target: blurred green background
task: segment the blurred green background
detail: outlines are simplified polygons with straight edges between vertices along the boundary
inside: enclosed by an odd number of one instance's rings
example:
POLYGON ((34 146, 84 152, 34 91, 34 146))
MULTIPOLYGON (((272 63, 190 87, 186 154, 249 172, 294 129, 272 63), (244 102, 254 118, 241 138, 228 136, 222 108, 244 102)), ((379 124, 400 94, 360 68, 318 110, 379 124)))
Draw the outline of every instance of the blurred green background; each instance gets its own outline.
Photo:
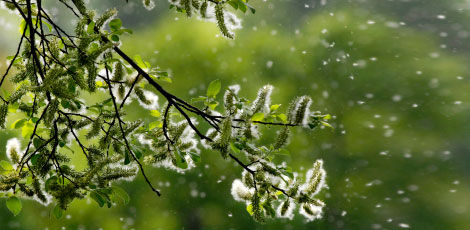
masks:
MULTIPOLYGON (((203 151, 200 166, 184 175, 161 169, 147 168, 153 182, 161 189, 163 197, 155 197, 140 175, 134 182, 120 183, 131 195, 130 205, 104 208, 89 200, 74 201, 61 221, 51 216, 52 207, 44 207, 34 201, 26 201, 20 215, 13 218, 4 205, 0 205, 0 229, 318 229, 470 229, 470 170, 469 166, 470 134, 470 68, 470 2, 462 0, 430 0, 388 1, 366 0, 335 1, 329 0, 274 0, 252 3, 258 11, 255 15, 242 15, 244 28, 238 31, 234 41, 221 38, 215 24, 186 18, 183 14, 169 12, 167 2, 157 1, 155 11, 146 11, 139 0, 121 1, 90 1, 91 5, 100 9, 116 5, 126 27, 133 29, 135 33, 123 40, 123 49, 132 54, 139 54, 153 64, 171 71, 174 83, 164 86, 186 99, 205 93, 206 84, 215 79, 221 79, 224 86, 240 83, 243 96, 253 97, 259 87, 268 83, 274 85, 273 102, 285 105, 295 96, 306 94, 314 98, 313 109, 334 115, 334 129, 296 130, 289 147, 292 156, 285 159, 298 172, 310 167, 315 159, 323 158, 328 175, 327 180, 329 188, 321 194, 327 205, 323 219, 308 223, 299 214, 292 220, 272 220, 263 225, 256 223, 245 210, 245 205, 231 199, 230 190, 232 180, 240 176, 241 169, 212 151, 203 151)), ((14 52, 18 33, 16 16, 0 9, 0 56, 3 60, 14 52)), ((58 20, 66 26, 72 18, 52 1, 46 1, 58 20)), ((14 132, 0 131, 0 158, 5 159, 5 143, 9 138, 20 135, 14 132)), ((151 120, 150 115, 131 103, 128 117, 151 120)), ((2 61, 0 67, 3 73, 6 63, 2 61)))

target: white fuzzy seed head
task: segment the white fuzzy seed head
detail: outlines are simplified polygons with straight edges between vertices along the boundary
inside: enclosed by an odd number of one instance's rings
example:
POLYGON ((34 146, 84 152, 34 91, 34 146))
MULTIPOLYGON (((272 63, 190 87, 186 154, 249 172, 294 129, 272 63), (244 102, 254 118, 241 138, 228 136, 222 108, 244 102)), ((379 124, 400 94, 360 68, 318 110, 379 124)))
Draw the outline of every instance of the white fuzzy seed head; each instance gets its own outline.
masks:
POLYGON ((231 193, 235 200, 237 201, 246 202, 250 201, 253 196, 254 192, 254 190, 249 188, 245 186, 241 180, 237 179, 235 180, 234 180, 232 184, 231 193))
POLYGON ((322 216, 322 206, 317 206, 312 204, 304 203, 306 204, 302 204, 299 210, 299 213, 304 216, 307 220, 308 222, 312 221, 316 219, 320 219, 322 216))
POLYGON ((7 141, 6 148, 6 153, 11 162, 15 163, 19 163, 20 160, 22 156, 22 151, 20 150, 21 146, 21 145, 20 141, 16 138, 12 138, 7 141))

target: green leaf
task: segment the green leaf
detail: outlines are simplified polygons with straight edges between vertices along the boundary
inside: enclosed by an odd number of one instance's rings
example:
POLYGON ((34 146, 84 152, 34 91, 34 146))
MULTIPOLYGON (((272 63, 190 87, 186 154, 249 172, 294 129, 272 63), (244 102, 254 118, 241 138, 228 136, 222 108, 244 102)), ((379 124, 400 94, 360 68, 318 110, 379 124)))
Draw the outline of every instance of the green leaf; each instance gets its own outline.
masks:
POLYGON ((218 105, 219 103, 216 101, 210 101, 212 102, 208 103, 208 107, 212 110, 216 110, 215 109, 218 105))
POLYGON ((286 123, 287 121, 287 116, 284 114, 277 114, 277 118, 279 118, 282 122, 286 123))
POLYGON ((93 34, 94 32, 95 24, 96 23, 92 21, 92 22, 89 23, 87 29, 87 33, 89 34, 93 34))
POLYGON ((139 148, 135 147, 134 146, 133 151, 137 159, 140 159, 142 156, 142 152, 139 148))
POLYGON ((321 124, 324 126, 328 127, 332 129, 334 129, 334 127, 330 124, 326 122, 321 121, 321 124))
POLYGON ((28 122, 24 124, 22 128, 22 134, 23 138, 29 139, 31 135, 32 135, 34 130, 34 126, 32 122, 28 122))
POLYGON ((111 36, 111 40, 117 42, 119 42, 120 39, 118 35, 114 34, 112 35, 111 36))
POLYGON ((124 165, 128 165, 130 162, 129 151, 127 150, 126 149, 125 154, 124 165))
POLYGON ((58 176, 54 176, 50 177, 50 178, 46 180, 45 185, 46 192, 47 191, 48 191, 52 188, 50 188, 52 184, 56 183, 58 178, 56 177, 58 176))
POLYGON ((270 106, 270 110, 273 111, 277 110, 281 105, 279 104, 275 104, 270 106))
POLYGON ((139 67, 143 69, 149 68, 147 66, 142 59, 140 55, 135 55, 134 58, 134 60, 139 67))
POLYGON ((193 103, 196 102, 204 101, 208 98, 204 96, 200 96, 196 98, 192 98, 191 100, 193 103))
POLYGON ((156 121, 149 123, 149 130, 150 130, 154 129, 158 127, 159 128, 161 128, 163 125, 162 121, 156 121))
POLYGON ((275 154, 288 155, 290 155, 290 152, 287 150, 282 148, 280 149, 279 150, 275 152, 275 154))
POLYGON ((33 141, 33 145, 35 148, 39 148, 41 145, 43 141, 42 140, 38 138, 34 138, 33 141))
POLYGON ((246 12, 247 8, 246 4, 241 0, 238 0, 238 6, 239 10, 240 10, 244 13, 246 12))
POLYGON ((238 148, 237 147, 233 142, 230 142, 230 146, 233 152, 238 154, 239 152, 240 154, 240 149, 238 148))
POLYGON ((221 81, 218 79, 216 79, 209 84, 206 95, 208 96, 206 97, 215 97, 219 92, 221 88, 221 81))
POLYGON ((60 207, 58 206, 60 205, 56 205, 53 210, 53 215, 54 215, 56 219, 60 219, 63 215, 64 210, 60 207))
POLYGON ((1 160, 0 163, 0 165, 3 169, 8 171, 13 170, 13 166, 8 162, 4 160, 1 160))
POLYGON ((105 203, 105 198, 97 192, 96 191, 92 191, 90 194, 90 197, 97 202, 100 207, 103 207, 105 203))
POLYGON ((248 205, 247 205, 246 209, 249 214, 252 215, 254 214, 253 207, 253 206, 254 205, 250 204, 248 205))
POLYGON ((176 166, 182 169, 186 169, 188 166, 188 165, 184 157, 184 153, 180 152, 182 151, 177 150, 177 153, 175 154, 176 166))
POLYGON ((168 82, 168 83, 172 83, 172 79, 169 77, 163 76, 159 76, 157 79, 161 81, 168 82))
POLYGON ((12 129, 17 129, 23 127, 23 126, 27 120, 28 119, 19 119, 15 121, 11 126, 12 129))
POLYGON ((228 2, 234 9, 238 9, 238 4, 239 6, 238 1, 234 0, 228 2))
POLYGON ((161 113, 157 110, 151 110, 150 113, 151 116, 156 117, 160 117, 161 115, 161 113))
POLYGON ((109 27, 110 27, 112 31, 116 31, 120 29, 122 26, 122 21, 118 18, 114 19, 109 22, 109 27))
POLYGON ((112 188, 112 192, 114 196, 120 199, 123 203, 124 204, 128 204, 130 200, 130 198, 127 192, 123 189, 117 186, 113 186, 112 188))
POLYGON ((263 113, 257 113, 253 115, 251 119, 253 121, 262 121, 264 118, 265 114, 263 113))
POLYGON ((21 212, 22 208, 22 204, 20 199, 15 196, 11 196, 13 197, 8 198, 6 202, 6 205, 10 212, 15 216, 16 216, 21 212))
POLYGON ((36 155, 32 156, 30 160, 32 165, 35 166, 37 164, 37 160, 41 157, 40 156, 39 154, 34 154, 36 155))
POLYGON ((201 161, 201 157, 197 154, 192 152, 189 152, 189 154, 191 158, 195 163, 199 163, 201 161))

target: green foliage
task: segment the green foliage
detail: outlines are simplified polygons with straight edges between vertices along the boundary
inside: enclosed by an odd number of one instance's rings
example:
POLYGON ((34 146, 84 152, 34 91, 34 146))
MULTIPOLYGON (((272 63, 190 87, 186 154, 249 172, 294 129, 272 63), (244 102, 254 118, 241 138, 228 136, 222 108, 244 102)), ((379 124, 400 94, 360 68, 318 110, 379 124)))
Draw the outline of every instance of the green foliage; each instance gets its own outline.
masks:
POLYGON ((14 216, 18 215, 21 211, 22 207, 22 203, 20 199, 14 195, 6 200, 6 205, 9 210, 14 216))
MULTIPOLYGON (((321 165, 314 165, 314 179, 307 175, 301 180, 285 169, 285 164, 275 165, 273 161, 288 140, 289 128, 320 121, 325 115, 309 113, 311 101, 307 96, 299 98, 288 112, 290 119, 282 119, 278 105, 271 105, 272 86, 267 85, 259 89, 257 97, 252 100, 248 100, 238 95, 239 88, 231 86, 226 89, 223 100, 217 97, 222 88, 222 81, 214 80, 208 85, 205 95, 197 97, 195 101, 204 101, 202 105, 193 105, 167 91, 159 82, 172 82, 167 73, 145 61, 138 54, 131 58, 119 48, 120 35, 132 32, 123 27, 122 21, 117 18, 112 19, 117 13, 116 9, 111 9, 98 16, 80 0, 73 0, 71 5, 65 5, 77 15, 75 34, 71 35, 61 29, 41 7, 28 1, 23 4, 14 4, 14 10, 20 13, 24 20, 18 53, 11 60, 10 64, 18 73, 11 78, 16 85, 15 91, 8 93, 0 108, 0 125, 4 126, 9 106, 18 109, 21 118, 14 122, 10 129, 20 129, 27 147, 23 150, 18 139, 9 139, 7 145, 8 161, 1 161, 0 189, 3 194, 16 194, 7 199, 7 207, 16 216, 22 209, 20 198, 32 198, 45 205, 54 202, 53 214, 58 220, 74 200, 89 197, 101 207, 111 207, 116 203, 128 204, 130 198, 124 190, 116 186, 115 182, 121 180, 131 180, 140 172, 154 193, 161 195, 144 172, 144 165, 167 168, 182 172, 192 169, 201 161, 199 144, 221 153, 222 158, 232 160, 244 170, 243 182, 235 179, 232 194, 236 200, 243 200, 251 207, 253 219, 260 222, 275 216, 274 206, 286 199, 302 204, 313 204, 313 198, 324 186, 325 174, 321 165), (142 108, 150 111, 151 121, 127 120, 125 104, 136 100, 142 108), (261 134, 258 127, 263 125, 281 129, 279 137, 268 144, 260 141, 261 134), (81 156, 86 164, 85 168, 76 168, 72 163, 68 151, 81 156), (65 34, 59 38, 46 34, 38 25, 51 24, 56 31, 65 34), (211 127, 206 135, 202 134, 199 119, 211 127), (97 103, 91 103, 87 98, 87 94, 100 98, 97 103), (78 145, 79 152, 74 152, 71 145, 78 145), (159 97, 167 102, 160 108, 159 97)), ((194 0, 183 0, 171 4, 189 17, 196 13, 206 11, 209 3, 215 12, 215 18, 223 36, 234 38, 233 30, 238 27, 239 19, 224 9, 225 2, 201 2, 194 0)), ((248 6, 245 1, 229 1, 232 7, 245 12, 248 6)), ((321 216, 322 202, 317 202, 315 206, 321 216)), ((143 1, 147 9, 152 7, 153 1, 143 1)))

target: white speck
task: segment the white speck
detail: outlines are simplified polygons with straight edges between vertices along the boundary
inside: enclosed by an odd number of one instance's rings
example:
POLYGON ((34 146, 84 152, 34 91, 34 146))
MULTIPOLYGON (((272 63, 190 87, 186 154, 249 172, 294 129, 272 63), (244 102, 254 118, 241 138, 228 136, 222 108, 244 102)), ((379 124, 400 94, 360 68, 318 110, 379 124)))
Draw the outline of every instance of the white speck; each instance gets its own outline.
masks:
POLYGON ((371 20, 369 20, 368 19, 367 24, 371 24, 369 25, 375 24, 375 21, 371 20))
POLYGON ((431 58, 437 58, 441 55, 437 52, 433 52, 429 54, 431 58))
POLYGON ((417 108, 418 106, 418 104, 412 104, 413 109, 414 108, 417 108))
POLYGON ((271 68, 273 65, 273 61, 268 61, 266 64, 267 69, 268 68, 271 68))
POLYGON ((462 101, 455 101, 454 104, 458 105, 462 104, 462 101))
POLYGON ((404 223, 399 223, 398 226, 402 228, 410 228, 410 226, 408 224, 404 223))
POLYGON ((388 151, 381 151, 379 154, 384 156, 387 155, 388 155, 388 151))
POLYGON ((320 32, 323 34, 327 33, 329 31, 326 29, 324 29, 320 32))
POLYGON ((393 135, 394 131, 395 130, 389 129, 384 132, 384 137, 391 137, 393 135))
POLYGON ((408 188, 408 190, 412 191, 416 191, 420 188, 418 186, 413 184, 414 185, 409 185, 408 188))
POLYGON ((442 20, 447 18, 446 17, 445 15, 439 14, 441 15, 437 15, 437 18, 442 20))
POLYGON ((394 102, 398 102, 401 101, 401 95, 397 94, 395 95, 393 95, 392 99, 394 102))

